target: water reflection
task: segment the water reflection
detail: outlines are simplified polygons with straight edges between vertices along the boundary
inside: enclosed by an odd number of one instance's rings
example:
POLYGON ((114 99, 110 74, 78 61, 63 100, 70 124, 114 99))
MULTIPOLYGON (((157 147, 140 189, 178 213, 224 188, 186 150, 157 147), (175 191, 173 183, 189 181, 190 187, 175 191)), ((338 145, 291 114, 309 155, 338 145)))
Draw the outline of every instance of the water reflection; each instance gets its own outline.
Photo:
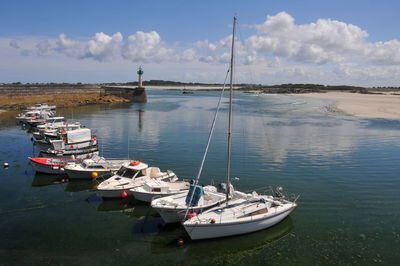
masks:
POLYGON ((33 178, 31 186, 34 187, 39 187, 55 185, 61 185, 65 186, 65 191, 68 192, 73 192, 88 191, 96 188, 98 184, 98 183, 91 180, 75 180, 67 179, 69 178, 65 175, 56 175, 36 173, 33 178))
MULTIPOLYGON (((367 119, 351 117, 345 119, 340 115, 333 115, 323 110, 323 106, 327 105, 326 101, 306 99, 296 111, 285 115, 280 115, 278 119, 273 110, 276 106, 270 109, 264 105, 264 112, 249 116, 242 114, 247 114, 250 110, 245 110, 236 118, 241 130, 235 133, 240 137, 245 138, 250 148, 269 162, 276 163, 282 163, 286 162, 289 156, 295 154, 311 160, 318 161, 324 160, 328 161, 333 157, 350 155, 359 145, 360 140, 359 135, 366 135, 370 138, 386 138, 389 140, 400 136, 399 132, 400 124, 399 120, 375 119, 367 119), (312 111, 312 115, 306 114, 307 110, 311 110, 314 108, 318 108, 312 111)), ((296 101, 296 97, 286 97, 286 101, 296 101)), ((286 110, 289 109, 284 106, 279 107, 286 110)))
MULTIPOLYGON (((199 241, 191 241, 180 224, 165 226, 161 226, 154 221, 152 225, 153 230, 159 232, 151 240, 151 254, 160 254, 179 251, 179 252, 184 254, 183 260, 193 260, 200 259, 204 262, 204 255, 207 254, 206 256, 212 260, 217 260, 221 257, 230 256, 240 256, 244 254, 250 255, 250 253, 255 252, 281 239, 286 236, 294 230, 293 220, 290 216, 275 226, 268 229, 249 234, 227 238, 199 241), (182 239, 184 242, 183 247, 177 242, 182 239)), ((235 262, 234 258, 231 259, 235 262)))
POLYGON ((21 112, 17 111, 6 111, 4 112, 0 112, 0 129, 4 129, 6 128, 13 127, 17 124, 16 123, 15 117, 21 112))
POLYGON ((72 192, 89 191, 94 189, 97 187, 98 183, 94 181, 90 180, 73 180, 69 179, 69 180, 67 183, 65 190, 67 192, 72 192))
POLYGON ((32 187, 40 187, 53 185, 57 185, 64 184, 68 182, 68 180, 65 176, 46 174, 36 173, 32 181, 32 187))
POLYGON ((89 197, 88 201, 93 205, 97 200, 98 204, 96 210, 100 212, 126 212, 126 211, 130 212, 134 210, 135 206, 136 200, 130 197, 127 199, 106 199, 108 200, 102 199, 97 197, 96 201, 91 200, 91 203, 89 197))
MULTIPOLYGON (((325 103, 303 101, 283 96, 251 96, 238 93, 235 103, 233 175, 241 178, 234 186, 243 191, 267 185, 282 185, 287 191, 301 194, 299 210, 276 226, 256 233, 224 239, 190 242, 181 224, 165 225, 155 211, 147 205, 131 199, 103 200, 94 195, 92 181, 62 182, 63 177, 48 175, 35 175, 27 163, 27 156, 32 154, 30 136, 16 126, 0 130, 0 140, 2 151, 0 161, 10 163, 10 168, 0 170, 0 198, 1 230, 0 247, 7 256, 3 260, 7 264, 23 264, 27 261, 56 264, 77 263, 104 264, 161 264, 269 264, 326 264, 328 260, 343 264, 367 264, 376 259, 393 266, 399 260, 396 251, 399 242, 398 207, 400 132, 399 121, 365 119, 329 114, 322 108, 325 103), (183 246, 176 245, 179 238, 186 240, 183 246), (65 254, 75 254, 71 260, 65 258, 65 254), (64 193, 70 191, 79 193, 64 193)), ((186 97, 170 92, 161 91, 153 94, 148 103, 143 105, 129 104, 118 106, 87 106, 65 111, 65 117, 79 121, 97 132, 105 158, 116 158, 139 153, 151 165, 175 171, 179 177, 195 176, 199 165, 219 92, 200 92, 192 97, 186 97)), ((226 107, 225 104, 218 121, 201 182, 208 185, 211 178, 218 181, 225 176, 226 144, 226 107)))
POLYGON ((96 194, 91 194, 86 200, 87 203, 93 207, 96 211, 101 212, 119 212, 124 214, 130 217, 138 218, 158 216, 157 212, 146 203, 139 201, 132 197, 128 197, 123 199, 104 199, 95 195, 96 194))

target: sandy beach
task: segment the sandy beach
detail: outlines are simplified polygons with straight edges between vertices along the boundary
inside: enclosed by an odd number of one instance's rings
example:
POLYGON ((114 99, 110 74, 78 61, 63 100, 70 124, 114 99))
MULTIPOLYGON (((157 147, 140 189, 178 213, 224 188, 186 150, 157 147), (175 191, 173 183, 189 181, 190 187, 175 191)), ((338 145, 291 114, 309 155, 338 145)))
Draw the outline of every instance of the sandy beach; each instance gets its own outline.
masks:
POLYGON ((393 95, 389 92, 384 94, 364 94, 344 92, 332 91, 333 92, 320 93, 294 94, 297 96, 331 100, 336 101, 336 108, 347 114, 359 117, 374 118, 379 118, 400 119, 400 95, 393 95))

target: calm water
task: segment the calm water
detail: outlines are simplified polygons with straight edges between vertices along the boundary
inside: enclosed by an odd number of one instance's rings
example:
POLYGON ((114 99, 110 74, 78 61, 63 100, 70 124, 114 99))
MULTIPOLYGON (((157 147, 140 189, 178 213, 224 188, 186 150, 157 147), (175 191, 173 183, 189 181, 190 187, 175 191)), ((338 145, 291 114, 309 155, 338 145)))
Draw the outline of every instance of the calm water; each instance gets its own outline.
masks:
MULTIPOLYGON (((38 152, 31 144, 30 135, 15 124, 13 119, 0 120, 0 163, 10 163, 9 169, 0 168, 0 264, 112 264, 116 265, 133 264, 185 264, 312 265, 349 264, 353 265, 396 264, 400 261, 400 163, 400 120, 364 119, 327 113, 326 108, 329 102, 304 98, 272 95, 254 95, 235 93, 234 122, 233 175, 241 178, 233 185, 243 191, 281 184, 288 192, 300 194, 299 207, 290 217, 273 228, 247 235, 215 240, 191 242, 179 225, 164 225, 160 217, 147 205, 131 200, 103 200, 94 196, 93 189, 97 184, 90 181, 66 182, 56 176, 34 174, 26 159, 38 152), (183 246, 177 246, 177 240, 183 237, 186 241, 183 246)), ((60 109, 59 113, 72 121, 79 121, 96 131, 104 157, 139 158, 164 170, 171 169, 184 178, 194 177, 199 166, 219 92, 197 92, 192 95, 183 95, 178 91, 149 90, 149 102, 145 104, 130 104, 107 106, 89 106, 70 109, 60 109)), ((226 157, 226 129, 227 105, 225 100, 201 181, 205 184, 224 180, 226 157)))

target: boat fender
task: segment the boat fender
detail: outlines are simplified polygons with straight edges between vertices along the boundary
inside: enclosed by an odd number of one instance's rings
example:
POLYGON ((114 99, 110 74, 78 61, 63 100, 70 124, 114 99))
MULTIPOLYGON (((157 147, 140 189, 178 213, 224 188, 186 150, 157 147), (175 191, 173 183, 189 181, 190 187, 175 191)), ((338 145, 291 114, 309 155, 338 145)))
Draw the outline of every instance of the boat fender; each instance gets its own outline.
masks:
POLYGON ((121 194, 122 199, 123 198, 126 198, 128 195, 126 191, 123 191, 121 194))
POLYGON ((139 164, 141 162, 139 161, 134 161, 130 162, 130 164, 131 166, 135 166, 139 164))
POLYGON ((92 172, 91 175, 92 179, 96 179, 98 177, 98 173, 96 172, 92 172))
POLYGON ((212 218, 210 221, 211 224, 214 224, 216 222, 215 219, 212 218))

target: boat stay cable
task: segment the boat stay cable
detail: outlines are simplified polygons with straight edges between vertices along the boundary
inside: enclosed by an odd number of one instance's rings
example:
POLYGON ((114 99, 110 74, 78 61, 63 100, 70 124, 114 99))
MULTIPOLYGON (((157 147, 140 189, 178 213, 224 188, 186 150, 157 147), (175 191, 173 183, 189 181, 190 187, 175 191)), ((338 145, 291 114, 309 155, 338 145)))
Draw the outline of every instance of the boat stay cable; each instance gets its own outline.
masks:
MULTIPOLYGON (((206 158, 211 140, 215 126, 218 115, 219 110, 222 99, 223 94, 225 90, 226 83, 230 69, 228 69, 223 86, 222 91, 221 89, 220 97, 218 101, 216 110, 214 116, 213 120, 209 134, 207 142, 203 156, 198 173, 195 180, 194 181, 194 185, 197 185, 200 177, 202 173, 203 168, 206 158)), ((194 195, 194 189, 191 195, 187 209, 184 217, 186 218, 188 213, 191 206, 191 203, 193 199, 194 195)))

